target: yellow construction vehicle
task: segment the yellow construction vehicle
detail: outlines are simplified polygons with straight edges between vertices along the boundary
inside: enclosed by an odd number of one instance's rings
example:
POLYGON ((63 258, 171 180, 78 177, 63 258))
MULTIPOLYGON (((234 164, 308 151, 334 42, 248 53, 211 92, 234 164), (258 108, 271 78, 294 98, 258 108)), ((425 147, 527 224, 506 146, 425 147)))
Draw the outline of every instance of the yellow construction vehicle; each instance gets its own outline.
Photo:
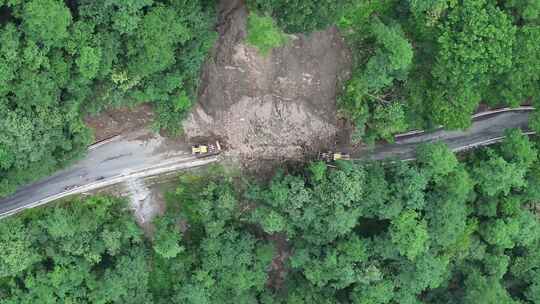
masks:
POLYGON ((345 153, 328 151, 329 152, 319 153, 319 159, 326 162, 331 162, 339 160, 350 160, 350 155, 345 153))
POLYGON ((211 143, 206 145, 193 145, 192 148, 192 155, 198 155, 196 156, 207 155, 216 154, 220 152, 221 151, 221 147, 219 141, 216 141, 215 144, 211 143))
POLYGON ((193 146, 192 147, 192 154, 195 155, 200 154, 204 154, 208 153, 208 146, 204 145, 195 145, 193 146))

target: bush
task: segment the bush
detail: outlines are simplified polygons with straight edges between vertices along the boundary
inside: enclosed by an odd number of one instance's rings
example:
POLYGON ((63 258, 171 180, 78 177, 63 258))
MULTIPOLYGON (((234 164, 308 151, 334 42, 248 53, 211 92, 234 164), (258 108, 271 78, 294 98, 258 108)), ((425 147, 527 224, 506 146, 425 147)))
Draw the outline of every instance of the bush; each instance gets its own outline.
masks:
POLYGON ((267 55, 274 48, 284 45, 287 41, 287 37, 276 25, 273 19, 267 16, 261 16, 256 13, 251 13, 248 18, 248 27, 247 42, 257 48, 262 55, 267 55))

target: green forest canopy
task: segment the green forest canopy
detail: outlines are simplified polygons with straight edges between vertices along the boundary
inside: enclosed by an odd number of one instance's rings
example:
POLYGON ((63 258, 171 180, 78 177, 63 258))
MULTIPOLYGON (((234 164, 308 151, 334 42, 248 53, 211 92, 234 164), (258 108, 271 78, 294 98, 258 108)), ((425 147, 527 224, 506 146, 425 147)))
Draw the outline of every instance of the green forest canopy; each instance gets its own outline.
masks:
POLYGON ((0 302, 5 303, 206 303, 319 304, 453 303, 458 304, 540 303, 540 223, 537 212, 540 199, 540 168, 537 145, 518 130, 509 130, 504 143, 456 158, 443 144, 424 145, 418 149, 416 163, 362 163, 340 162, 332 169, 319 162, 277 173, 270 183, 249 182, 213 171, 206 175, 184 175, 174 192, 168 194, 168 212, 154 220, 155 232, 151 239, 145 238, 121 200, 104 197, 92 197, 34 210, 0 221, 0 302), (290 253, 280 268, 277 257, 290 253), (279 245, 279 239, 287 241, 287 246, 279 245))
POLYGON ((248 0, 251 7, 274 17, 282 28, 288 33, 309 32, 337 24, 350 46, 354 59, 353 75, 345 87, 340 100, 340 106, 345 115, 356 122, 356 138, 369 142, 378 139, 392 140, 392 134, 411 128, 428 128, 439 125, 454 129, 469 127, 471 116, 481 102, 494 106, 515 106, 525 103, 540 104, 540 0, 379 0, 248 0))
POLYGON ((82 121, 83 115, 97 112, 109 106, 132 105, 143 102, 152 102, 156 115, 155 127, 175 132, 180 128, 180 123, 190 107, 197 85, 200 67, 216 35, 213 29, 215 14, 213 1, 155 0, 82 0, 72 1, 50 0, 0 0, 0 197, 13 192, 17 186, 50 173, 67 162, 82 155, 91 141, 91 133, 82 121))

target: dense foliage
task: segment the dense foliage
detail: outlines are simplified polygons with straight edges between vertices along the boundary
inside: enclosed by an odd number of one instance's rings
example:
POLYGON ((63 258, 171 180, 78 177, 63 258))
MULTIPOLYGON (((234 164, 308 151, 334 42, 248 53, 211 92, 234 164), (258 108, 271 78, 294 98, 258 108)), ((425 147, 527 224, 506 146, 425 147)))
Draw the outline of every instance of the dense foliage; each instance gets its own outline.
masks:
POLYGON ((190 176, 182 179, 177 190, 170 194, 168 212, 154 221, 155 230, 151 242, 143 237, 142 230, 138 227, 123 201, 104 197, 96 197, 84 200, 77 199, 59 206, 33 210, 29 213, 0 221, 0 248, 2 252, 0 259, 0 302, 8 304, 33 303, 209 303, 256 303, 258 295, 263 292, 268 278, 266 270, 274 254, 274 245, 250 232, 247 223, 241 223, 237 195, 230 180, 211 180, 190 176))
POLYGON ((133 1, 101 0, 62 1, 58 0, 0 0, 0 197, 12 192, 20 184, 44 175, 82 154, 92 137, 82 122, 82 115, 96 112, 108 106, 131 105, 142 102, 153 102, 156 113, 156 127, 177 131, 181 120, 190 106, 196 89, 200 67, 215 35, 212 29, 214 7, 212 1, 190 1, 176 0, 164 1, 142 0, 133 1))
POLYGON ((150 252, 144 244, 144 236, 130 214, 124 211, 122 202, 113 199, 96 197, 83 201, 75 200, 62 206, 45 208, 20 216, 3 219, 0 223, 1 238, 0 245, 2 252, 0 259, 0 302, 8 304, 39 303, 148 303, 151 299, 143 286, 148 284, 150 267, 148 256, 150 252))
POLYGON ((362 163, 339 162, 335 168, 315 162, 304 169, 278 173, 270 183, 254 184, 213 171, 206 175, 187 175, 182 177, 176 190, 168 195, 167 212, 154 220, 154 231, 151 240, 145 240, 121 201, 98 197, 32 211, 28 214, 0 221, 0 246, 3 254, 0 258, 0 302, 5 303, 309 303, 377 303, 540 303, 540 222, 537 212, 540 195, 540 167, 536 145, 517 130, 510 130, 503 144, 472 153, 459 160, 442 144, 425 145, 418 149, 416 163, 362 163))
MULTIPOLYGON (((161 219, 173 224, 156 232, 166 235, 178 235, 178 223, 182 227, 181 252, 175 256, 159 254, 156 257, 158 267, 152 276, 161 297, 165 303, 170 303, 169 298, 174 303, 257 303, 257 297, 264 290, 268 276, 266 271, 274 254, 274 246, 263 238, 259 237, 254 229, 250 228, 248 223, 241 221, 243 214, 238 195, 233 186, 232 180, 220 177, 213 171, 214 177, 188 177, 182 179, 176 191, 170 194, 167 214, 161 219)), ((156 240, 154 247, 162 245, 164 240, 156 240)))
POLYGON ((540 0, 503 1, 489 0, 387 0, 289 1, 281 0, 265 1, 251 0, 252 6, 256 9, 272 15, 284 29, 293 32, 308 32, 337 24, 348 42, 354 57, 353 77, 347 83, 340 101, 341 107, 345 115, 355 122, 357 128, 356 137, 371 142, 378 138, 392 140, 392 134, 411 128, 429 128, 440 124, 453 129, 469 127, 471 114, 477 109, 480 102, 493 106, 516 106, 523 103, 540 103, 540 0))
POLYGON ((257 202, 259 206, 251 215, 251 222, 259 224, 266 233, 283 233, 292 245, 287 284, 288 293, 275 292, 272 300, 266 303, 538 303, 538 282, 540 267, 538 252, 540 248, 540 221, 536 213, 540 196, 538 152, 534 144, 518 130, 510 130, 504 143, 497 147, 476 152, 459 161, 443 144, 426 145, 418 149, 416 164, 352 164, 348 162, 339 163, 336 170, 315 163, 302 174, 281 174, 276 176, 269 186, 258 186, 249 191, 248 198, 257 202))

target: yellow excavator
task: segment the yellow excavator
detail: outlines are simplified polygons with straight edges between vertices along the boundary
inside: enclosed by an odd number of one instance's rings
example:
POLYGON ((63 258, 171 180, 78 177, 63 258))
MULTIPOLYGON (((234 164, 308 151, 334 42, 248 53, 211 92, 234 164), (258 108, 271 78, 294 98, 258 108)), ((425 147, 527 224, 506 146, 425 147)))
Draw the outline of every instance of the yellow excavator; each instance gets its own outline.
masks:
POLYGON ((325 152, 319 153, 319 159, 326 162, 331 162, 339 160, 350 160, 350 155, 345 153, 340 152, 336 152, 328 151, 329 152, 325 152))
POLYGON ((201 156, 216 154, 220 152, 221 150, 221 146, 218 140, 214 143, 210 143, 206 145, 193 145, 192 148, 192 155, 201 156))

